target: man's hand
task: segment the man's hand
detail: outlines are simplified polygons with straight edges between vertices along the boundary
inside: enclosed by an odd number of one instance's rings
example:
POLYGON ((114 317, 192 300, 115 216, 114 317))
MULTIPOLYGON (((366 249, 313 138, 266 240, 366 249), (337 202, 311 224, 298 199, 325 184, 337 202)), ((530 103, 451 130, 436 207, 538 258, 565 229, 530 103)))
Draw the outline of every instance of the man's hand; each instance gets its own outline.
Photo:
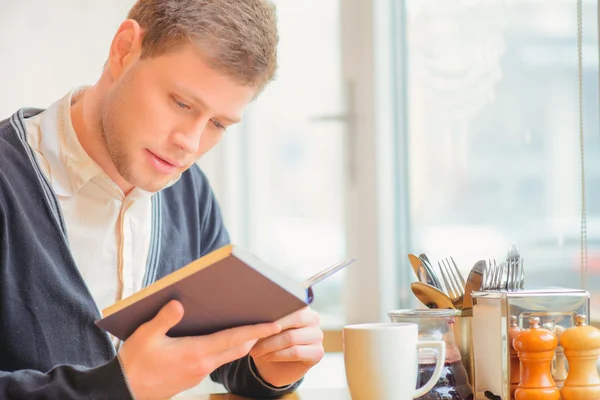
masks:
POLYGON ((259 339, 275 335, 282 330, 277 323, 260 324, 235 328, 204 336, 176 338, 167 337, 166 333, 182 319, 184 313, 183 306, 177 301, 171 301, 162 308, 155 318, 140 326, 123 344, 119 356, 125 376, 136 400, 148 400, 169 398, 196 385, 213 371, 222 365, 245 356, 259 339))
POLYGON ((255 345, 250 352, 260 375, 265 381, 276 387, 281 387, 294 383, 304 376, 306 372, 320 361, 325 353, 322 345, 323 333, 319 327, 319 318, 317 313, 309 308, 304 308, 277 321, 283 332, 261 340, 255 345))

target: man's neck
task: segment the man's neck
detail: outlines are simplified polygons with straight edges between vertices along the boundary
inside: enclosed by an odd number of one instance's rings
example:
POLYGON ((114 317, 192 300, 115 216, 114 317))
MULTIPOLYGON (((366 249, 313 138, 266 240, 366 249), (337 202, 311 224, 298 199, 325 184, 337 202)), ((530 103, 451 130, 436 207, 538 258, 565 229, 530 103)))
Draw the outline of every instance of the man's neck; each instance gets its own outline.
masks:
POLYGON ((79 141, 81 145, 88 155, 101 167, 111 180, 116 183, 125 195, 132 191, 134 187, 124 180, 117 170, 107 149, 104 137, 101 131, 99 104, 95 87, 89 87, 74 95, 71 104, 71 108, 70 112, 72 125, 79 141))

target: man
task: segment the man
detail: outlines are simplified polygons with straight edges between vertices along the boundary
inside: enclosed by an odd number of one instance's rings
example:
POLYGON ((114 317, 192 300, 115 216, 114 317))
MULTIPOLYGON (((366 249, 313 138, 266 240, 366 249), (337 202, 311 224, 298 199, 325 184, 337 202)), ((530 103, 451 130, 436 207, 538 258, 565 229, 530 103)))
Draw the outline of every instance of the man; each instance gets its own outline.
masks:
POLYGON ((194 162, 218 143, 227 128, 241 119, 243 111, 273 77, 276 67, 277 30, 274 9, 266 0, 138 0, 114 36, 105 66, 96 85, 72 91, 45 110, 23 109, 0 123, 0 399, 165 399, 194 386, 207 376, 224 384, 229 391, 253 397, 274 397, 295 390, 305 373, 324 356, 317 313, 307 308, 273 323, 241 327, 199 337, 170 338, 165 333, 181 319, 185 309, 174 300, 121 344, 93 324, 105 307, 230 241, 208 181, 194 162))

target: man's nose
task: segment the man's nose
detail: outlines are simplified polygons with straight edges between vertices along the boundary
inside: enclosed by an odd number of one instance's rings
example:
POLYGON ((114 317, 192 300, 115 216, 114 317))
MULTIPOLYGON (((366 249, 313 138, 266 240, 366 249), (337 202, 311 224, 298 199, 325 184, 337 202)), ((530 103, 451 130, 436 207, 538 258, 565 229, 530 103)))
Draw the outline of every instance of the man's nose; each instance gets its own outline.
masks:
POLYGON ((173 139, 174 144, 181 148, 186 154, 193 154, 197 152, 199 148, 201 138, 204 131, 209 120, 207 119, 200 119, 194 123, 184 129, 180 129, 173 134, 173 139))

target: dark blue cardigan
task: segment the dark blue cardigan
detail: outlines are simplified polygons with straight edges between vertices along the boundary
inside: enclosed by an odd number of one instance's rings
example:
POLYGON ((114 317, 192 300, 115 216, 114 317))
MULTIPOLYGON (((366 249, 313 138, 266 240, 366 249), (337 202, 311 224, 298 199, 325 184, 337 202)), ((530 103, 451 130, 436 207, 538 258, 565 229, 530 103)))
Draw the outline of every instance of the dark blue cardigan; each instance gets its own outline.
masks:
MULTIPOLYGON (((26 141, 24 119, 42 110, 22 109, 8 120, 0 121, 0 399, 106 399, 115 400, 131 398, 113 346, 108 335, 93 324, 101 315, 71 255, 58 200, 39 167, 35 157, 26 141)), ((144 284, 151 283, 207 253, 230 242, 218 206, 205 176, 196 165, 185 172, 176 184, 152 196, 152 236, 144 284)), ((268 388, 252 372, 249 358, 245 357, 221 367, 210 375, 212 379, 223 384, 231 392, 252 397, 275 397, 294 390, 297 384, 284 389, 268 388)))

